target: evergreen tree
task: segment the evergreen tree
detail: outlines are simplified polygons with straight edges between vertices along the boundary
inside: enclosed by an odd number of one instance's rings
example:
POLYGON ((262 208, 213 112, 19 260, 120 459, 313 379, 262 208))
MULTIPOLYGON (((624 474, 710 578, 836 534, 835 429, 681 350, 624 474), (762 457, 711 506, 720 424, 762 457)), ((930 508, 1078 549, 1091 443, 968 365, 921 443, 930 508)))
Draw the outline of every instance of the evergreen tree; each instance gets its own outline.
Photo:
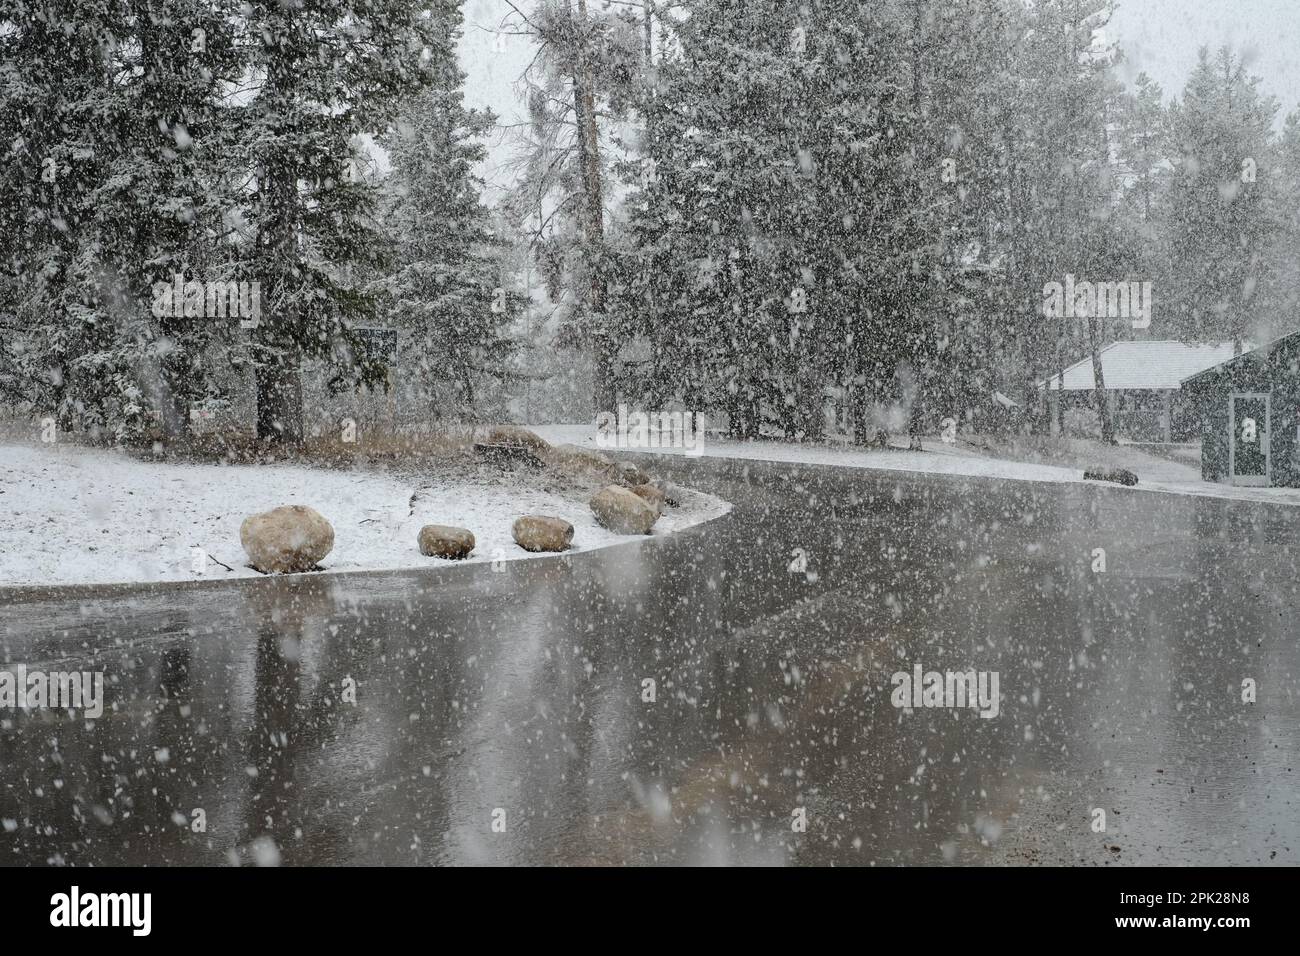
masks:
POLYGON ((1158 219, 1167 184, 1165 147, 1167 117, 1161 87, 1142 72, 1136 79, 1134 89, 1120 97, 1116 126, 1116 157, 1124 182, 1123 210, 1126 217, 1139 222, 1143 239, 1152 244, 1160 237, 1158 219))
POLYGON ((1011 160, 1021 176, 1015 199, 1006 212, 1013 231, 1011 298, 1018 322, 1026 406, 1037 411, 1041 403, 1037 383, 1077 360, 1081 349, 1093 351, 1098 410, 1104 435, 1110 435, 1099 354, 1108 330, 1098 318, 1078 319, 1045 316, 1042 293, 1048 282, 1062 282, 1067 274, 1099 281, 1123 279, 1115 263, 1098 261, 1093 252, 1109 247, 1102 236, 1112 231, 1116 196, 1107 130, 1112 99, 1118 91, 1108 76, 1118 51, 1099 40, 1114 6, 1107 0, 1046 0, 1029 10, 1018 60, 1020 111, 1011 160))
POLYGON ((1272 241, 1266 254, 1268 285, 1259 298, 1261 322, 1257 333, 1264 338, 1271 338, 1293 330, 1297 327, 1297 315, 1300 311, 1300 257, 1296 254, 1300 246, 1300 113, 1293 113, 1287 116, 1276 150, 1276 167, 1270 174, 1272 241))
POLYGON ((70 430, 86 410, 94 414, 95 394, 110 390, 125 396, 133 385, 111 371, 105 375, 98 360, 112 345, 113 329, 103 312, 99 266, 86 242, 94 215, 93 192, 106 176, 113 153, 112 128, 120 113, 114 106, 111 82, 117 40, 124 34, 122 11, 114 4, 86 4, 73 0, 17 0, 0 35, 0 149, 6 150, 0 169, 0 226, 4 270, 0 293, 0 378, 6 398, 54 415, 61 429, 70 430))
POLYGON ((1204 48, 1180 100, 1170 108, 1169 149, 1176 167, 1170 187, 1169 221, 1172 286, 1163 298, 1178 336, 1188 342, 1231 338, 1239 351, 1245 338, 1257 288, 1265 279, 1266 255, 1273 227, 1269 209, 1272 125, 1278 106, 1275 100, 1258 92, 1259 78, 1248 76, 1241 61, 1225 47, 1213 59, 1204 48))
POLYGON ((6 220, 23 239, 5 255, 10 267, 5 286, 16 328, 5 340, 5 382, 40 408, 54 409, 63 428, 78 424, 123 439, 143 435, 156 409, 173 435, 185 428, 187 400, 215 388, 202 355, 216 328, 200 319, 152 315, 152 285, 181 273, 195 279, 214 258, 231 194, 221 194, 223 85, 239 74, 229 26, 230 4, 201 0, 123 0, 73 12, 66 3, 27 6, 13 31, 2 35, 17 95, 0 110, 14 162, 5 166, 17 202, 3 206, 6 220))
POLYGON ((189 403, 221 389, 209 370, 207 351, 212 342, 227 345, 237 322, 209 315, 189 316, 181 303, 173 303, 171 314, 155 315, 153 288, 181 276, 187 281, 220 281, 229 265, 225 242, 227 214, 237 201, 237 181, 227 174, 227 157, 234 142, 229 125, 225 85, 238 79, 240 68, 230 24, 231 3, 202 0, 127 0, 129 42, 119 46, 119 71, 132 78, 121 92, 120 114, 112 128, 117 141, 105 178, 93 194, 94 234, 90 241, 118 296, 117 315, 110 315, 118 351, 142 388, 137 407, 157 409, 166 434, 175 438, 187 430, 189 403))
POLYGON ((375 217, 378 187, 359 172, 365 160, 361 135, 385 132, 395 120, 401 104, 442 74, 455 53, 444 25, 453 5, 447 0, 374 0, 361 7, 345 0, 305 0, 288 6, 276 0, 250 0, 245 5, 247 54, 257 92, 243 110, 247 162, 253 173, 248 219, 257 236, 250 271, 261 287, 263 318, 249 343, 257 390, 257 435, 273 441, 302 439, 301 363, 307 358, 329 369, 328 385, 334 389, 379 384, 387 373, 381 357, 370 353, 355 328, 375 319, 379 292, 365 287, 364 277, 382 271, 385 241, 375 217))
POLYGON ((510 200, 512 221, 531 232, 530 242, 552 299, 559 303, 561 314, 557 345, 582 350, 591 358, 594 408, 613 409, 622 373, 619 349, 626 337, 616 314, 607 307, 610 277, 607 223, 610 200, 610 141, 602 126, 624 115, 643 60, 638 23, 621 13, 590 9, 586 0, 539 0, 521 22, 540 50, 525 78, 530 118, 523 146, 523 172, 510 200))
POLYGON ((920 122, 914 72, 923 62, 898 56, 914 28, 910 3, 867 12, 855 3, 821 2, 795 9, 783 4, 693 3, 675 32, 681 52, 658 67, 658 85, 645 108, 655 133, 632 215, 640 262, 626 295, 628 310, 640 317, 638 331, 652 341, 652 392, 726 410, 734 436, 754 437, 765 422, 789 437, 819 437, 828 390, 851 391, 857 438, 867 439, 866 406, 888 400, 900 359, 921 366, 938 346, 939 336, 927 308, 930 284, 940 270, 946 239, 934 206, 941 203, 939 147, 925 139, 940 125, 920 122))
MULTIPOLYGON (((391 298, 385 309, 408 343, 404 363, 419 382, 420 397, 434 417, 472 417, 485 399, 503 394, 514 344, 506 334, 522 303, 503 278, 505 244, 480 196, 482 184, 473 170, 487 155, 482 138, 496 121, 491 114, 466 109, 463 104, 463 73, 449 61, 435 85, 411 98, 394 130, 381 141, 392 159, 387 221, 396 236, 397 268, 379 284, 391 298)), ((446 29, 453 35, 459 32, 460 12, 448 10, 446 29)))

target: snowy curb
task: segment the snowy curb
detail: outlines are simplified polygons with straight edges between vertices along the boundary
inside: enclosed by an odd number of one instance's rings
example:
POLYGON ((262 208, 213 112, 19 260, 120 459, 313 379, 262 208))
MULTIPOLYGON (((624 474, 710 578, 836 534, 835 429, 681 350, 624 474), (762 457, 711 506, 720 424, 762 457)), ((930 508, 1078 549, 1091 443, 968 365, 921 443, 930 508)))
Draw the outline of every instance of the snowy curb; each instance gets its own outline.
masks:
MULTIPOLYGON (((1139 483, 1132 487, 1083 479, 1083 469, 980 457, 941 446, 920 452, 899 450, 877 451, 763 440, 755 442, 705 441, 701 452, 689 452, 674 448, 620 449, 620 453, 661 455, 676 458, 708 457, 744 461, 831 466, 840 468, 909 473, 944 477, 987 478, 1041 483, 1078 484, 1131 492, 1147 492, 1291 506, 1300 505, 1300 489, 1236 487, 1208 482, 1148 480, 1139 473, 1139 483)), ((533 430, 551 442, 566 442, 583 447, 596 447, 594 426, 582 425, 535 426, 533 430)))
MULTIPOLYGON (((238 531, 245 516, 284 504, 306 504, 322 512, 335 528, 335 542, 320 574, 427 569, 554 557, 527 553, 514 544, 510 529, 515 518, 526 513, 556 514, 574 524, 576 532, 571 555, 647 538, 613 534, 599 526, 587 506, 568 496, 510 485, 435 479, 415 493, 414 483, 370 470, 335 471, 298 465, 234 466, 141 462, 121 452, 70 445, 46 446, 0 445, 0 507, 7 519, 0 526, 0 589, 248 580, 264 577, 247 566, 238 531), (420 556, 416 541, 421 526, 434 523, 467 527, 476 535, 476 551, 463 561, 420 556), (201 574, 194 571, 196 553, 207 555, 201 574)), ((650 541, 727 514, 731 505, 713 496, 686 490, 682 508, 669 510, 655 525, 650 541)))

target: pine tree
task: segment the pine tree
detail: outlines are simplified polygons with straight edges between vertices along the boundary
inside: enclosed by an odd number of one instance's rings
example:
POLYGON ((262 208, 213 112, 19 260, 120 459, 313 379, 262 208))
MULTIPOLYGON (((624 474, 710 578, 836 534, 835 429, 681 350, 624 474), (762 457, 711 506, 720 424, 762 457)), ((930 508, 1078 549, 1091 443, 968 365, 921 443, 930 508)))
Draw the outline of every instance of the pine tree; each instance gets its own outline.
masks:
POLYGON ((1276 165, 1272 176, 1270 216, 1273 222, 1272 241, 1266 254, 1268 283, 1260 298, 1261 327, 1258 331, 1264 337, 1273 337, 1295 329, 1300 308, 1300 257, 1296 254, 1300 246, 1300 113, 1293 113, 1287 116, 1276 150, 1276 165))
POLYGON ((1124 180, 1125 194, 1122 202, 1126 217, 1137 219, 1142 225, 1142 237, 1148 242, 1157 241, 1160 233, 1157 224, 1164 189, 1167 185, 1165 146, 1167 116, 1161 87, 1143 72, 1135 79, 1135 88, 1121 96, 1116 121, 1116 157, 1124 180))
MULTIPOLYGON (((1007 313, 1020 353, 1021 393, 1034 425, 1041 421, 1041 394, 1037 384, 1074 361, 1080 348, 1099 350, 1106 331, 1097 318, 1086 321, 1044 315, 1043 290, 1048 282, 1061 282, 1066 274, 1120 279, 1127 268, 1095 257, 1096 250, 1109 248, 1101 236, 1111 234, 1116 196, 1107 127, 1116 89, 1109 76, 1118 51, 1104 40, 1104 29, 1114 9, 1110 0, 1046 0, 1023 11, 1014 61, 1015 89, 1008 98, 1004 117, 1008 190, 1001 221, 1006 224, 1007 313)), ((1104 434, 1110 434, 1100 363, 1095 360, 1097 404, 1104 434)))
POLYGON ((111 347, 113 330, 102 310, 98 265, 86 242, 94 214, 93 193, 106 174, 112 154, 111 128, 116 116, 110 84, 116 39, 125 33, 119 10, 110 5, 87 5, 74 0, 19 0, 0 35, 0 148, 6 150, 0 168, 0 238, 3 248, 3 281, 0 287, 0 378, 6 398, 54 415, 61 429, 70 430, 86 414, 96 419, 96 392, 128 393, 130 385, 114 372, 104 374, 97 359, 111 347))
POLYGON ((1168 147, 1176 167, 1170 187, 1169 218, 1172 286, 1165 299, 1178 335, 1186 341, 1204 341, 1227 337, 1234 341, 1239 352, 1245 338, 1257 288, 1265 281, 1266 252, 1270 245, 1273 219, 1269 214, 1272 124, 1278 108, 1277 101, 1258 92, 1259 78, 1248 76, 1241 61, 1225 47, 1213 58, 1204 48, 1180 100, 1171 106, 1168 147))
MULTIPOLYGON (((1015 232, 1008 220, 1018 178, 1017 158, 1025 140, 1016 99, 1023 94, 1017 75, 1017 48, 1006 39, 1027 34, 1022 10, 1001 0, 956 0, 949 4, 923 7, 920 73, 923 106, 909 128, 927 159, 919 168, 928 198, 917 211, 918 221, 935 236, 921 308, 932 318, 926 332, 932 339, 927 394, 937 416, 972 420, 991 404, 994 388, 1012 391, 1020 313, 1008 275, 1015 232)), ((912 4, 910 32, 916 32, 916 6, 912 4)))
POLYGON ((11 270, 5 284, 17 328, 5 341, 7 381, 38 407, 54 409, 63 428, 79 425, 122 439, 143 436, 157 408, 173 436, 185 428, 187 400, 215 387, 203 364, 203 353, 215 330, 204 321, 151 315, 152 284, 204 267, 212 259, 230 196, 218 194, 223 85, 238 74, 229 25, 230 4, 187 0, 126 0, 72 11, 70 3, 27 6, 14 31, 2 36, 18 96, 0 111, 14 161, 5 169, 17 182, 4 216, 26 240, 6 256, 11 270))
MULTIPOLYGON (((923 201, 916 156, 900 122, 912 109, 907 64, 896 56, 906 34, 897 10, 875 15, 852 3, 822 2, 796 9, 784 4, 694 3, 675 31, 681 53, 660 64, 654 97, 644 108, 655 132, 632 216, 641 258, 625 302, 652 344, 653 392, 725 410, 735 437, 756 437, 765 424, 794 439, 821 436, 828 389, 854 390, 856 409, 886 398, 900 358, 918 356, 926 338, 915 296, 915 277, 936 240, 916 220, 923 201)), ((865 414, 858 414, 859 438, 866 438, 865 414)))
POLYGON ((121 72, 134 78, 124 89, 122 108, 114 129, 117 148, 93 199, 96 256, 112 278, 121 303, 115 319, 117 347, 142 387, 138 407, 157 408, 166 435, 175 438, 187 431, 190 402, 219 392, 206 354, 212 343, 227 344, 237 322, 187 315, 179 302, 171 314, 155 315, 153 288, 181 276, 187 281, 218 281, 229 264, 223 245, 227 214, 237 201, 236 182, 226 174, 226 156, 234 139, 229 134, 225 85, 239 78, 240 65, 230 24, 233 4, 194 0, 129 0, 127 27, 133 42, 119 46, 121 72))
POLYGON ((607 307, 610 278, 608 219, 611 143, 601 124, 624 114, 642 60, 639 26, 630 16, 589 8, 586 0, 539 0, 521 22, 539 47, 539 56, 524 78, 528 91, 530 121, 523 147, 523 174, 510 200, 513 220, 524 228, 541 219, 529 238, 552 299, 558 301, 562 310, 559 346, 582 349, 590 358, 593 378, 592 399, 596 409, 613 409, 621 380, 620 346, 626 338, 617 315, 607 307))
MULTIPOLYGON (((494 126, 494 116, 463 107, 464 74, 449 61, 434 86, 410 99, 393 131, 380 141, 390 155, 393 171, 387 184, 390 194, 385 219, 396 236, 397 268, 379 284, 390 298, 384 307, 407 341, 404 363, 418 380, 419 398, 434 417, 472 417, 485 400, 503 395, 515 344, 506 334, 519 310, 522 302, 503 278, 505 243, 481 197, 482 184, 473 170, 487 155, 481 138, 494 126), (487 382, 497 386, 490 394, 484 390, 487 382)), ((445 28, 453 38, 459 31, 460 13, 451 9, 445 28)))
POLYGON ((954 0, 940 5, 904 0, 893 15, 907 41, 899 50, 907 53, 901 64, 908 93, 906 122, 901 132, 907 142, 906 178, 915 184, 907 230, 911 240, 910 280, 905 289, 905 333, 897 358, 911 370, 914 394, 910 404, 909 433, 911 446, 919 449, 921 431, 939 415, 926 415, 926 403, 937 398, 940 411, 956 412, 955 397, 963 370, 959 344, 963 339, 963 316, 971 311, 971 294, 984 295, 998 246, 989 226, 1001 156, 997 104, 1006 91, 1005 78, 1010 71, 1006 40, 1016 23, 1004 0, 954 0))
POLYGON ((257 238, 250 268, 261 289, 263 317, 249 344, 257 390, 257 435, 274 442, 302 439, 302 362, 319 361, 329 372, 328 384, 333 390, 380 383, 387 372, 381 357, 370 353, 355 329, 376 317, 379 291, 365 288, 362 278, 383 271, 384 236, 374 216, 379 188, 359 172, 364 163, 362 135, 388 130, 404 101, 440 76, 455 52, 442 25, 454 3, 411 0, 375 0, 361 7, 344 0, 307 0, 288 6, 276 0, 247 0, 246 53, 258 86, 242 117, 246 155, 253 179, 248 218, 257 238))

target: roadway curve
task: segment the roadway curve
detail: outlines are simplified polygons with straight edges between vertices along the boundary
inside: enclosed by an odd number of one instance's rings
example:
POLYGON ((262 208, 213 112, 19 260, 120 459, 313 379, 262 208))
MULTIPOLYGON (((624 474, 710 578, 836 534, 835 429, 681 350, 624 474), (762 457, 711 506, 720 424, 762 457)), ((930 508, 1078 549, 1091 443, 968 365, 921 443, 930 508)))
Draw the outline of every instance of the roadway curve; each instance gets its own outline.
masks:
POLYGON ((109 710, 92 726, 63 714, 6 712, 0 734, 0 857, 6 864, 751 863, 799 864, 1080 863, 1300 863, 1300 650, 1297 646, 1296 509, 1200 498, 1137 494, 1105 488, 718 460, 660 459, 655 468, 735 502, 731 515, 675 535, 561 558, 444 570, 268 579, 203 585, 0 595, 0 646, 10 663, 107 673, 109 710), (998 671, 1003 705, 995 719, 947 709, 896 710, 889 676, 919 662, 927 669, 998 671), (807 574, 788 569, 794 548, 807 554, 807 574), (1257 703, 1241 702, 1244 679, 1257 681, 1257 703), (1107 571, 1093 572, 1093 548, 1106 549, 1107 571), (1106 832, 1093 832, 1094 809, 1106 810, 1106 832))

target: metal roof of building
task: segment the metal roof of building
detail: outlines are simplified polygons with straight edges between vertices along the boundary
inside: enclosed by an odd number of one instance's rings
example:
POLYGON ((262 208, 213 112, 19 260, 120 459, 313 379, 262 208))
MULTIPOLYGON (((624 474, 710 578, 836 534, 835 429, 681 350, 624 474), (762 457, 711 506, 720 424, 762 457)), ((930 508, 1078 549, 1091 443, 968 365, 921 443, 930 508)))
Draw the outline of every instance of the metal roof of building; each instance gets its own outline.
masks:
POLYGON ((1267 361, 1271 359, 1273 353, 1300 334, 1300 329, 1282 335, 1257 348, 1245 348, 1240 355, 1231 357, 1218 365, 1190 374, 1183 383, 1218 370, 1232 366, 1244 360, 1257 361, 1267 361))
MULTIPOLYGON (((1179 390, 1182 380, 1233 358, 1233 342, 1190 344, 1174 341, 1123 341, 1111 343, 1101 350, 1100 357, 1106 390, 1179 390)), ((1064 391, 1092 391, 1095 387, 1091 355, 1064 369, 1064 391)), ((1058 388, 1059 377, 1055 375, 1038 383, 1039 387, 1058 388)))

